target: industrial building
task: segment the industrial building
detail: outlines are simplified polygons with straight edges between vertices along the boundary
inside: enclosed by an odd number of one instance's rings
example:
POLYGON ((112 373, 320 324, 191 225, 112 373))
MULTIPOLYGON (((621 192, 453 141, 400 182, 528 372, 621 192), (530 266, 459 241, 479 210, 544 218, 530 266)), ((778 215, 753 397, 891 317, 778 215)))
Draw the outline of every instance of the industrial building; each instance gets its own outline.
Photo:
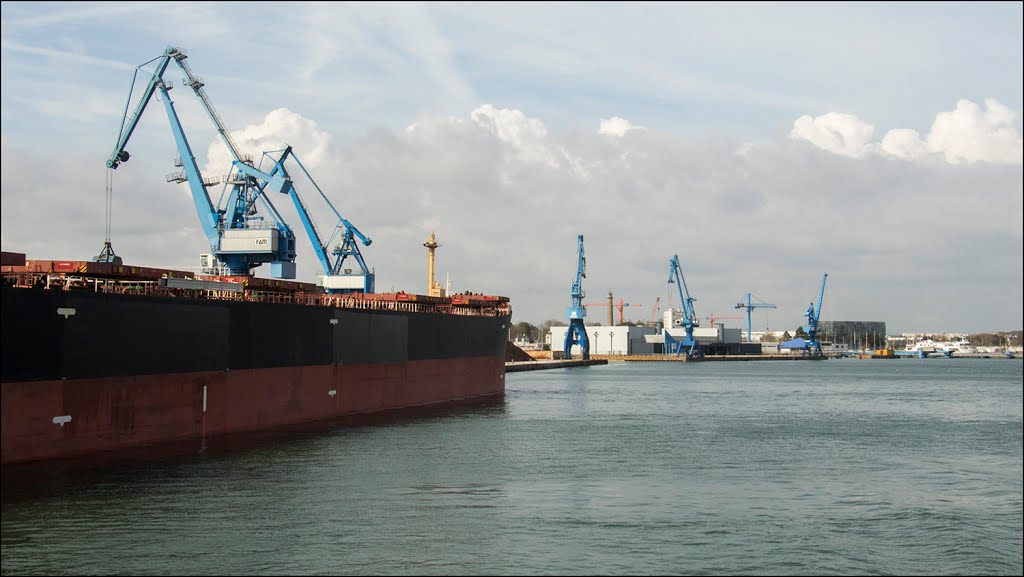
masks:
MULTIPOLYGON (((735 328, 725 328, 724 323, 716 323, 710 327, 693 327, 692 332, 693 338, 699 342, 701 347, 706 355, 728 355, 761 354, 761 348, 759 343, 745 343, 742 339, 743 329, 735 328)), ((685 337, 685 329, 681 320, 682 310, 669 308, 663 314, 663 326, 672 328, 662 329, 677 341, 685 337)), ((664 335, 660 332, 652 337, 644 337, 650 342, 664 343, 664 335)), ((657 353, 663 353, 663 346, 657 346, 657 353)))
POLYGON ((873 349, 885 348, 887 340, 886 323, 881 321, 821 321, 819 331, 819 340, 838 344, 843 343, 858 347, 873 349))
MULTIPOLYGON (((661 352, 660 343, 656 346, 645 341, 645 335, 653 335, 658 331, 653 327, 624 326, 585 326, 591 355, 649 355, 661 352)), ((569 326, 551 326, 549 335, 552 353, 555 358, 561 357, 564 353, 564 342, 569 326)), ((574 355, 579 353, 575 350, 574 355)))
MULTIPOLYGON (((665 337, 662 330, 652 327, 626 326, 585 326, 589 342, 591 355, 644 355, 663 354, 665 337)), ((761 354, 760 343, 742 343, 742 328, 726 328, 722 322, 712 327, 693 327, 693 336, 699 343, 705 354, 720 355, 761 354)), ((663 326, 676 327, 668 329, 668 334, 678 341, 685 337, 685 330, 681 325, 682 310, 678 309, 669 309, 663 312, 663 326)), ((565 326, 551 326, 549 340, 553 356, 558 357, 564 354, 564 339, 569 327, 565 326)))

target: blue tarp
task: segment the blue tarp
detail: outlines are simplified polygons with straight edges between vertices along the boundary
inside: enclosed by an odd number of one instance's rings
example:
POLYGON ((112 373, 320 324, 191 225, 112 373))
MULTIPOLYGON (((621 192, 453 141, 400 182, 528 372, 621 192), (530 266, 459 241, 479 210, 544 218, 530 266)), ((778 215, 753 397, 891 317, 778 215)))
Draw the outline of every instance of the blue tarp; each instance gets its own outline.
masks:
POLYGON ((780 343, 778 346, 779 350, 786 349, 805 349, 809 348, 809 341, 802 338, 797 338, 791 340, 780 343))

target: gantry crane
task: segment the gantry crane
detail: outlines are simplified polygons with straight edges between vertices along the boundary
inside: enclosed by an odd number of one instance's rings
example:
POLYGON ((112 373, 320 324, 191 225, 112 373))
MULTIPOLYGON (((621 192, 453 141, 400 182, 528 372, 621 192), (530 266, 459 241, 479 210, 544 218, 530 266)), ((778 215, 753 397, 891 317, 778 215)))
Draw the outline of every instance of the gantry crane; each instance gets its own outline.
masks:
POLYGON ((757 299, 758 302, 753 302, 753 298, 750 292, 746 295, 746 302, 740 302, 736 304, 735 308, 746 308, 747 326, 747 343, 751 342, 751 313, 754 308, 777 308, 776 304, 770 304, 766 303, 760 299, 757 299))
POLYGON ((824 272, 816 309, 813 302, 812 302, 807 310, 804 314, 808 320, 808 324, 806 330, 808 334, 808 351, 811 356, 818 357, 823 355, 820 344, 817 338, 819 320, 826 281, 828 274, 824 272))
POLYGON ((683 318, 679 321, 673 318, 673 326, 680 322, 685 330, 685 337, 683 341, 679 341, 670 335, 668 326, 663 329, 665 353, 671 351, 678 356, 685 348, 688 359, 703 358, 703 352, 698 342, 693 336, 693 329, 700 326, 693 305, 695 298, 691 297, 685 282, 677 255, 674 255, 670 261, 668 284, 676 283, 682 306, 683 318))
POLYGON ((180 48, 168 47, 162 55, 136 67, 136 78, 143 66, 156 62, 156 68, 132 115, 127 114, 131 99, 130 90, 117 143, 106 165, 111 171, 131 157, 125 147, 137 126, 148 103, 157 92, 164 105, 177 146, 181 171, 167 176, 167 182, 188 183, 203 231, 210 244, 213 259, 203 258, 205 271, 249 276, 255 267, 270 261, 272 277, 295 279, 295 236, 264 192, 268 189, 289 195, 293 184, 283 170, 275 165, 271 174, 254 168, 251 155, 242 156, 203 90, 204 82, 193 75, 185 60, 187 56, 180 48), (227 179, 203 178, 169 94, 172 84, 162 78, 172 60, 177 63, 187 76, 183 82, 195 92, 233 158, 227 179), (206 189, 224 183, 221 198, 227 200, 215 208, 206 189), (266 211, 267 217, 260 215, 260 206, 266 211))
POLYGON ((584 325, 583 319, 586 315, 586 309, 583 300, 585 295, 582 285, 582 280, 585 276, 584 238, 582 234, 578 236, 578 264, 575 278, 570 290, 570 305, 567 310, 569 324, 564 343, 564 359, 571 359, 571 349, 573 345, 580 345, 582 360, 589 360, 589 340, 584 325))
POLYGON ((608 307, 608 325, 613 326, 614 325, 612 313, 614 309, 617 309, 619 314, 618 321, 618 325, 620 326, 624 324, 624 308, 634 306, 644 306, 640 304, 627 303, 620 297, 619 303, 615 303, 613 300, 613 295, 610 290, 608 294, 608 299, 606 303, 586 303, 586 306, 604 307, 608 307))

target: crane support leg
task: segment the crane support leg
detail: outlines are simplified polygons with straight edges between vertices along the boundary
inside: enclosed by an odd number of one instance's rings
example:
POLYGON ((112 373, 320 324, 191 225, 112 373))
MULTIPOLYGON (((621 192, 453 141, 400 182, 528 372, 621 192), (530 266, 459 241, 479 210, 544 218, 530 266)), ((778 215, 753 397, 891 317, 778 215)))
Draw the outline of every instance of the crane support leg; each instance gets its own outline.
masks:
POLYGON ((579 345, 581 350, 581 358, 584 360, 589 360, 589 340, 582 319, 570 319, 570 323, 566 335, 564 345, 565 359, 572 359, 571 350, 573 345, 579 345))

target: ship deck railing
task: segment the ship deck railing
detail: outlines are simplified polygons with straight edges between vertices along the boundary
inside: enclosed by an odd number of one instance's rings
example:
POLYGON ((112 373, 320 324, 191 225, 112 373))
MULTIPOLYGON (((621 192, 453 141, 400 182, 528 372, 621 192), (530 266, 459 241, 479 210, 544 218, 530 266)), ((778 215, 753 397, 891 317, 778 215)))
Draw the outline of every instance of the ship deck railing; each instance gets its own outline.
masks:
POLYGON ((239 301, 317 306, 354 310, 409 312, 413 313, 475 316, 502 316, 511 314, 511 306, 506 302, 488 306, 399 300, 368 299, 351 295, 261 290, 245 287, 244 291, 180 288, 161 286, 158 281, 114 278, 86 277, 61 273, 53 274, 17 271, 3 271, 3 280, 5 285, 17 288, 36 290, 85 291, 99 293, 222 301, 239 301))

